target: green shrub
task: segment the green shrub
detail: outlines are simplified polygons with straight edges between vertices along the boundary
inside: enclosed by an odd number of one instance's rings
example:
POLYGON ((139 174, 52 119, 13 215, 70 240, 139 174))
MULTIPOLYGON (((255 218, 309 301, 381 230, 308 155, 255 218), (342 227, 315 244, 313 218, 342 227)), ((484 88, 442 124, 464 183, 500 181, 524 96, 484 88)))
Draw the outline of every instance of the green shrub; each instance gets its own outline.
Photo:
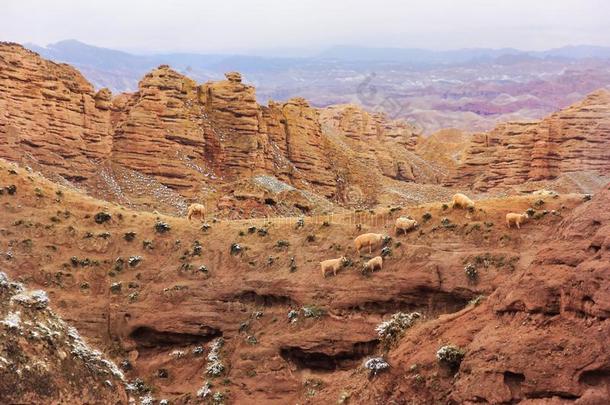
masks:
POLYGON ((297 271, 297 267, 295 259, 295 257, 291 257, 290 260, 289 271, 292 273, 297 271))
POLYGON ((411 327, 415 323, 417 319, 421 318, 421 314, 417 312, 409 313, 399 312, 394 314, 393 314, 390 320, 383 322, 376 327, 376 330, 380 338, 385 345, 389 345, 397 341, 401 337, 405 330, 411 327))
POLYGON ((474 264, 469 263, 464 267, 464 271, 468 279, 472 281, 476 280, 478 277, 478 272, 474 264))
POLYGON ((170 225, 166 223, 161 221, 157 221, 154 226, 155 231, 158 233, 162 234, 170 231, 171 230, 171 226, 170 225))
POLYGON ((469 304, 473 306, 478 306, 485 298, 485 296, 481 295, 479 295, 469 301, 469 304))
POLYGON ((134 240, 136 236, 136 232, 130 231, 131 232, 127 232, 123 235, 123 239, 129 242, 134 240))
POLYGON ((392 249, 388 246, 386 246, 382 248, 381 252, 381 256, 383 257, 387 257, 392 255, 392 249))
POLYGON ((263 237, 268 235, 268 230, 265 228, 259 228, 257 232, 259 236, 263 237))
POLYGON ((193 253, 192 251, 193 256, 200 256, 202 252, 202 246, 198 240, 195 240, 193 244, 193 253))
POLYGON ((465 351, 459 347, 452 345, 447 345, 439 348, 436 354, 437 360, 441 363, 445 364, 452 368, 458 368, 462 361, 465 355, 465 351))
POLYGON ((115 271, 120 272, 123 270, 124 266, 124 260, 122 257, 118 257, 115 261, 114 266, 115 267, 113 267, 115 271))
POLYGON ((289 243, 287 240, 278 240, 276 244, 276 247, 281 248, 285 248, 289 247, 290 244, 289 243))
POLYGON ((306 306, 302 307, 303 316, 307 318, 319 318, 325 315, 326 311, 323 309, 313 305, 308 305, 310 306, 306 306))
POLYGON ((242 252, 243 248, 237 243, 232 243, 230 249, 231 256, 232 255, 236 255, 242 252))
POLYGON ((104 212, 97 212, 99 213, 95 214, 94 219, 96 223, 101 224, 110 221, 112 217, 110 213, 104 212))
POLYGON ((545 204, 545 201, 541 199, 538 200, 533 203, 534 207, 539 209, 540 208, 545 204))
POLYGON ((451 223, 451 221, 447 218, 445 217, 441 219, 441 225, 445 228, 455 228, 456 226, 456 224, 451 223))
POLYGON ((114 282, 116 283, 112 283, 110 287, 110 291, 114 294, 121 292, 122 286, 121 282, 114 282))
POLYGON ((140 256, 132 256, 128 259, 128 263, 130 267, 135 267, 139 265, 142 260, 142 257, 140 256))

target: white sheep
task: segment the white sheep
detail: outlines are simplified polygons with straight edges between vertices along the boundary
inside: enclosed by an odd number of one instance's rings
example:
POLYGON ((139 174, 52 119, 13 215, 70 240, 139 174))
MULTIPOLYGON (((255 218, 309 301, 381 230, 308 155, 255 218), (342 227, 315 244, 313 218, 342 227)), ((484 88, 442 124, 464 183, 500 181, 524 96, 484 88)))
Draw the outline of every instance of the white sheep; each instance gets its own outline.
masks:
POLYGON ((320 262, 321 269, 323 278, 324 277, 326 277, 326 274, 328 270, 332 270, 334 276, 336 276, 338 270, 342 267, 343 267, 347 260, 343 255, 342 257, 341 257, 337 259, 331 259, 320 262))
POLYGON ((520 225, 524 222, 529 218, 527 214, 527 213, 520 214, 514 213, 507 213, 506 216, 506 224, 508 228, 511 228, 511 225, 514 224, 516 225, 518 229, 520 229, 520 225))
POLYGON ((355 238, 354 243, 356 249, 359 255, 360 253, 360 249, 367 246, 369 247, 369 254, 372 253, 372 248, 378 245, 382 242, 384 238, 383 234, 370 233, 366 233, 359 236, 355 238))
POLYGON ((399 230, 402 230, 405 234, 409 231, 415 229, 418 225, 417 221, 404 217, 400 217, 396 219, 396 220, 394 228, 394 231, 397 235, 399 230))
POLYGON ((461 193, 456 193, 452 198, 452 208, 457 208, 455 207, 462 208, 471 209, 471 210, 475 208, 475 203, 469 198, 465 195, 461 193))
POLYGON ((382 270, 383 260, 381 256, 376 256, 365 263, 364 268, 364 272, 368 271, 369 270, 372 272, 376 270, 376 269, 381 270, 382 270))
POLYGON ((202 222, 205 218, 205 206, 201 204, 195 203, 191 204, 188 208, 187 215, 188 220, 190 220, 194 217, 198 217, 202 222))

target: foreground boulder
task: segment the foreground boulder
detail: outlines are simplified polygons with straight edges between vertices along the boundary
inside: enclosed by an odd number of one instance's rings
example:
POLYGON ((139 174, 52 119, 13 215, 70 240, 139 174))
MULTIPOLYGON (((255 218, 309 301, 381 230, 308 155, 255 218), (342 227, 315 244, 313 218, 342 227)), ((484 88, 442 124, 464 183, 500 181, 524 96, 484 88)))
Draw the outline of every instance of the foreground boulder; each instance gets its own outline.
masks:
POLYGON ((49 301, 45 292, 40 290, 28 291, 20 283, 10 282, 4 272, 0 272, 0 398, 2 403, 126 403, 127 397, 124 387, 124 378, 122 372, 111 362, 103 357, 101 353, 89 347, 74 328, 69 326, 47 307, 49 301))

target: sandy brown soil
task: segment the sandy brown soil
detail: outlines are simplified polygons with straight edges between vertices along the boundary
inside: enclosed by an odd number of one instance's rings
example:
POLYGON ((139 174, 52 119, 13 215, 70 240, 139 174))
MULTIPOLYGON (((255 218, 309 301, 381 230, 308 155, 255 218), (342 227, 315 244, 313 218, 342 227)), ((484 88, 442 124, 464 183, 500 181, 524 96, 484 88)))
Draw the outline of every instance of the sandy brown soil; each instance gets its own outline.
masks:
POLYGON ((602 395, 608 380, 608 245, 607 190, 588 202, 578 194, 551 196, 530 195, 478 201, 474 213, 442 206, 443 202, 327 217, 304 217, 304 226, 298 227, 298 218, 215 221, 209 217, 206 226, 180 218, 136 211, 85 196, 6 162, 1 162, 0 229, 1 270, 31 287, 47 290, 54 310, 124 369, 128 379, 142 378, 155 398, 184 404, 215 400, 227 403, 335 403, 344 396, 346 403, 515 403, 521 401, 580 401, 602 395), (364 276, 360 270, 369 254, 357 255, 350 241, 364 231, 392 234, 393 219, 400 215, 410 215, 421 223, 416 232, 392 237, 383 271, 364 276), (398 311, 419 311, 424 317, 391 348, 381 343, 374 327, 398 311), (450 342, 466 350, 462 365, 455 375, 437 363, 434 356, 439 346, 450 342), (319 261, 344 255, 353 262, 334 277, 321 277, 319 261), (520 230, 505 228, 504 219, 506 212, 521 212, 532 207, 535 216, 520 230), (390 364, 389 372, 370 379, 362 363, 373 356, 383 356, 390 364), (199 399, 196 392, 209 381, 211 394, 199 399), (473 262, 478 277, 468 278, 464 267, 473 262), (96 224, 96 213, 108 212, 109 221, 96 224), (216 377, 207 372, 208 366, 224 366, 216 377), (161 221, 171 229, 161 234, 154 227, 161 221), (482 295, 489 297, 476 306, 468 302, 482 295), (208 355, 217 344, 219 359, 208 355), (296 321, 289 321, 289 311, 296 311, 296 321), (17 186, 14 195, 7 192, 10 185, 17 186), (131 242, 124 234, 134 232, 131 242))

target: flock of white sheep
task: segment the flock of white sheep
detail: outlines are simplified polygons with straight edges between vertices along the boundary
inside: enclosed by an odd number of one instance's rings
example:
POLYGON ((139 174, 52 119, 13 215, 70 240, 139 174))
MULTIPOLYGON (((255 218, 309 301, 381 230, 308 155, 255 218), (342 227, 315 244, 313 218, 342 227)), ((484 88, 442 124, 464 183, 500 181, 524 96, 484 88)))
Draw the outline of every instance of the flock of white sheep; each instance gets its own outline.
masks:
MULTIPOLYGON (((372 254, 373 249, 377 249, 382 246, 385 239, 385 235, 376 233, 367 233, 357 236, 354 240, 354 246, 359 256, 362 248, 368 248, 368 253, 372 254)), ((347 257, 343 256, 338 258, 326 260, 320 262, 322 277, 325 277, 331 271, 335 277, 337 273, 348 261, 347 257)), ((419 222, 402 216, 396 219, 393 232, 397 235, 401 232, 405 234, 417 228, 419 222)), ((473 210, 475 209, 475 203, 468 197, 460 192, 452 196, 452 207, 473 210)), ((526 221, 528 217, 527 213, 520 214, 514 213, 506 213, 506 224, 509 229, 514 224, 519 230, 522 223, 526 221)), ((190 221, 194 218, 205 219, 205 205, 195 203, 190 205, 187 212, 187 217, 190 221)), ((382 270, 383 264, 383 256, 376 256, 364 263, 363 272, 371 271, 382 270)))

